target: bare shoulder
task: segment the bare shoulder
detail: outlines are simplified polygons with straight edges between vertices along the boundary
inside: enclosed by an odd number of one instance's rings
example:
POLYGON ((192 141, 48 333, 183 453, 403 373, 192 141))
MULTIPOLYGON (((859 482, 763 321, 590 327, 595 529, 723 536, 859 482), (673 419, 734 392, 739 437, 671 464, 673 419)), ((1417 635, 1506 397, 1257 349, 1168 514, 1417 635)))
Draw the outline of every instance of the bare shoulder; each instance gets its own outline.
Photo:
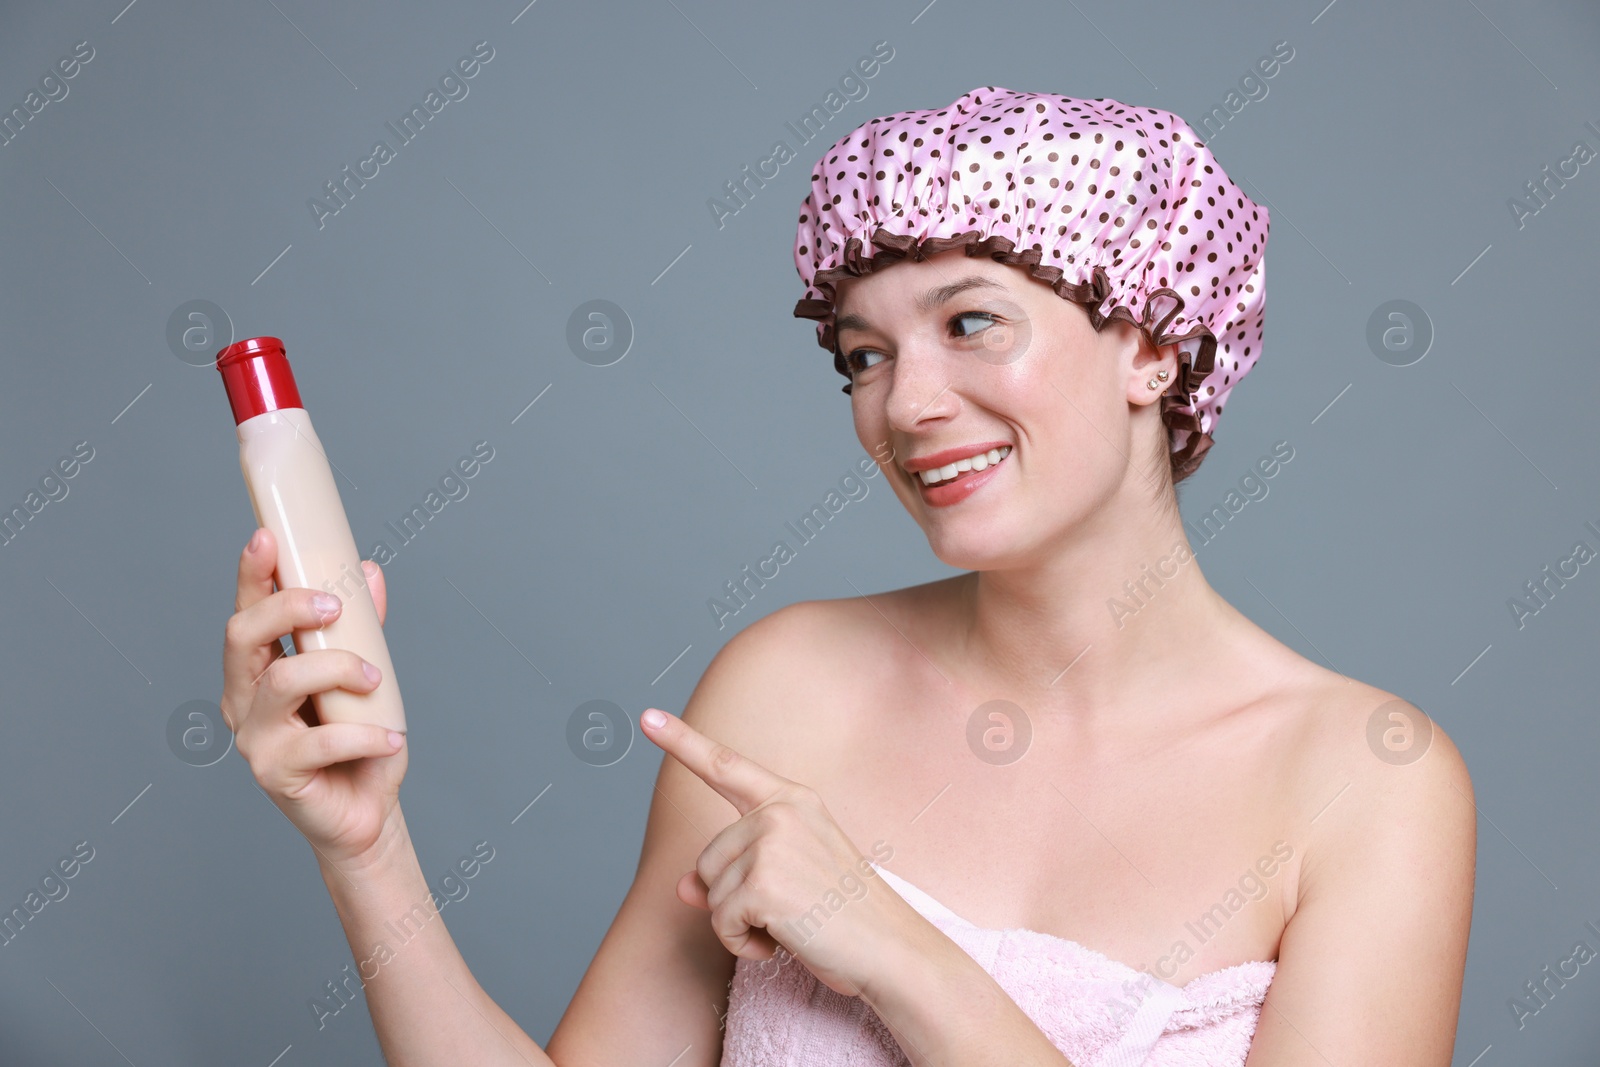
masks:
POLYGON ((1279 762, 1287 780, 1293 782, 1293 807, 1306 848, 1299 889, 1303 896, 1322 871, 1356 862, 1350 850, 1375 858, 1383 847, 1403 848, 1446 837, 1457 842, 1475 832, 1476 816, 1470 775, 1463 756, 1441 724, 1415 704, 1381 688, 1336 673, 1290 653, 1297 662, 1271 690, 1272 726, 1280 738, 1270 756, 1279 762))
POLYGON ((846 601, 820 600, 795 602, 759 618, 730 638, 711 660, 684 711, 683 719, 704 735, 729 746, 779 774, 799 781, 829 748, 832 731, 830 718, 836 706, 829 693, 844 665, 839 659, 850 643, 840 628, 850 624, 852 613, 846 601))
POLYGON ((1304 784, 1323 795, 1307 795, 1318 806, 1307 815, 1314 832, 1326 822, 1330 828, 1367 822, 1367 830, 1377 829, 1373 821, 1396 825, 1400 833, 1422 831, 1425 820, 1436 831, 1440 820, 1474 824, 1473 789, 1464 758, 1443 727, 1420 707, 1384 689, 1318 669, 1322 677, 1305 687, 1295 704, 1299 709, 1297 764, 1304 784))
POLYGON ((1462 754, 1442 726, 1417 705, 1377 687, 1352 682, 1338 699, 1330 698, 1324 780, 1333 785, 1342 776, 1341 792, 1331 795, 1312 823, 1303 889, 1314 892, 1321 881, 1337 882, 1336 870, 1392 874, 1424 894, 1470 888, 1474 868, 1477 814, 1470 774, 1462 754))
POLYGON ((1337 1061, 1448 1064, 1458 1016, 1474 894, 1477 816, 1467 764, 1447 732, 1419 706, 1379 688, 1324 671, 1327 677, 1305 688, 1301 699, 1289 702, 1288 772, 1296 784, 1293 808, 1301 854, 1294 887, 1289 890, 1277 971, 1252 1051, 1251 1062, 1296 1062, 1308 1044, 1337 1061))
POLYGON ((798 601, 757 619, 727 641, 708 666, 683 716, 699 732, 731 746, 775 772, 799 781, 810 781, 836 758, 838 745, 853 727, 845 720, 862 692, 893 672, 901 655, 915 656, 916 628, 950 579, 855 597, 798 601))

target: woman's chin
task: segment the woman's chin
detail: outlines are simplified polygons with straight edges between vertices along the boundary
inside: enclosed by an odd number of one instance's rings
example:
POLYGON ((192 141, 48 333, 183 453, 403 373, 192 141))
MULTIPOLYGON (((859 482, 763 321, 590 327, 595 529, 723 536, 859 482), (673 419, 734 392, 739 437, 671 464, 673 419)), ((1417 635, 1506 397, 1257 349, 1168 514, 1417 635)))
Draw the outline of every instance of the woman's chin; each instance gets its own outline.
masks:
POLYGON ((930 549, 940 561, 954 568, 973 571, 998 569, 1013 564, 1018 554, 1014 538, 1001 535, 993 523, 984 523, 982 529, 973 524, 970 528, 952 529, 953 524, 945 524, 932 528, 925 527, 930 549))

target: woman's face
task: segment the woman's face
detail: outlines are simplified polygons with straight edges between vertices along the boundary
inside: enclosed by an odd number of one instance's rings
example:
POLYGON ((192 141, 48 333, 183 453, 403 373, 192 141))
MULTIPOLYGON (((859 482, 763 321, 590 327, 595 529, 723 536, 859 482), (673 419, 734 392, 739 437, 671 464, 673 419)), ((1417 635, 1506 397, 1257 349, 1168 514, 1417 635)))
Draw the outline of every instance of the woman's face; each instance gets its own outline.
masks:
MULTIPOLYGON (((955 249, 922 261, 901 261, 883 270, 842 280, 836 287, 836 337, 852 375, 852 410, 858 438, 883 468, 902 503, 922 528, 936 556, 951 566, 974 570, 1020 565, 1044 552, 1062 532, 1085 522, 1129 481, 1129 463, 1146 472, 1156 456, 1159 393, 1144 384, 1161 366, 1175 373, 1174 349, 1164 349, 1161 358, 1125 323, 1094 331, 1086 310, 1017 268, 955 249), (936 461, 948 475, 948 465, 981 452, 987 453, 945 486, 925 486, 921 471, 936 461), (996 465, 989 460, 1009 449, 996 465)), ((1152 497, 1141 478, 1133 478, 1146 500, 1152 497)))

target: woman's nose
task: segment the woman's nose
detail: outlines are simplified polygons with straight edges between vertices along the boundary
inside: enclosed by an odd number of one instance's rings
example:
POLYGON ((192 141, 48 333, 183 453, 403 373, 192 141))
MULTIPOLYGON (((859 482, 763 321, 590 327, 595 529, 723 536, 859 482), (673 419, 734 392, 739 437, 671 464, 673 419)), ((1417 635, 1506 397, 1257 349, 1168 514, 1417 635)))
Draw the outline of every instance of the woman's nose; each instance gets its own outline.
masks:
POLYGON ((887 402, 890 423, 895 429, 908 430, 930 419, 951 417, 959 411, 961 406, 953 371, 940 352, 923 350, 916 346, 911 346, 896 354, 887 402))

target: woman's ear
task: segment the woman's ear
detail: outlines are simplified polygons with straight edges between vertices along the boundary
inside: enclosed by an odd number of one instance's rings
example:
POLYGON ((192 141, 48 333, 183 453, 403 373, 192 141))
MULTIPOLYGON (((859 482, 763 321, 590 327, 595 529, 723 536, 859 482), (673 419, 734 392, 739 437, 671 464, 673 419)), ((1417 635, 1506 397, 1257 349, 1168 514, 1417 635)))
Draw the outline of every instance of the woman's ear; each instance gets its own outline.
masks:
POLYGON ((1129 389, 1130 399, 1139 404, 1154 403, 1177 382, 1179 367, 1179 344, 1172 343, 1158 347, 1154 345, 1144 330, 1125 322, 1118 325, 1135 336, 1129 342, 1135 346, 1132 362, 1129 389))

